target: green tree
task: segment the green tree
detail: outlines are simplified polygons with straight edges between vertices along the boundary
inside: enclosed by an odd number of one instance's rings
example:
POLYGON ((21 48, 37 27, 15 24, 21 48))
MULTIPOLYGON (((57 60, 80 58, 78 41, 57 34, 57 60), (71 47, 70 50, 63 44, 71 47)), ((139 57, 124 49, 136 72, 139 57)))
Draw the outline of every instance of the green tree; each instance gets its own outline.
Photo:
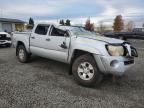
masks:
POLYGON ((65 25, 63 18, 62 20, 59 21, 61 22, 58 22, 62 25, 65 25))
POLYGON ((60 19, 59 24, 61 24, 61 20, 60 19))
POLYGON ((34 21, 33 18, 30 17, 29 22, 30 25, 34 25, 34 21))
POLYGON ((71 26, 70 20, 68 19, 67 18, 65 25, 67 26, 71 26))
POLYGON ((29 20, 29 24, 25 27, 28 27, 26 28, 30 30, 33 29, 34 25, 34 21, 33 18, 30 17, 29 20))
POLYGON ((120 15, 116 16, 116 18, 114 20, 113 27, 114 31, 119 32, 123 30, 124 28, 124 22, 121 15, 120 15))
POLYGON ((131 32, 133 30, 134 26, 134 22, 133 21, 129 21, 126 25, 126 27, 125 27, 127 32, 131 32))
POLYGON ((60 19, 59 24, 62 24, 62 20, 61 21, 60 19))

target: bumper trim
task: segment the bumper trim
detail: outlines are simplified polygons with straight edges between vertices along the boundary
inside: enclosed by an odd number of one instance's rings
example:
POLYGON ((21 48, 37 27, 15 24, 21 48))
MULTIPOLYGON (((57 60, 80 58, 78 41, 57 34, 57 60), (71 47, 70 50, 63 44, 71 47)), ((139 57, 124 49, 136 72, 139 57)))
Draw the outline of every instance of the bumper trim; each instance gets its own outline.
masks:
POLYGON ((124 72, 128 70, 130 67, 134 65, 134 58, 119 56, 106 56, 98 55, 94 55, 94 57, 96 61, 100 71, 103 73, 108 74, 108 73, 113 74, 120 76, 124 74, 124 72))

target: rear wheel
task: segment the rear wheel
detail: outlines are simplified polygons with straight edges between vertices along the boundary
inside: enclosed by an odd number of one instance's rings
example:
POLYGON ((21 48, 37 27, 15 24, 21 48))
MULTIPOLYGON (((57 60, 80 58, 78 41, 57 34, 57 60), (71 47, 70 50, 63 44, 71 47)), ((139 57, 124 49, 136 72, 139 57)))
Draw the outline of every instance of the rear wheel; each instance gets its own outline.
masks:
POLYGON ((24 46, 25 45, 20 45, 19 47, 18 45, 17 53, 17 57, 20 62, 24 63, 28 62, 29 55, 26 50, 24 46))
POLYGON ((96 63, 94 59, 90 54, 85 54, 87 55, 83 55, 77 58, 74 62, 72 67, 72 71, 75 79, 78 83, 79 84, 85 86, 91 87, 92 86, 96 86, 100 83, 102 79, 102 75, 99 71, 97 67, 96 63))

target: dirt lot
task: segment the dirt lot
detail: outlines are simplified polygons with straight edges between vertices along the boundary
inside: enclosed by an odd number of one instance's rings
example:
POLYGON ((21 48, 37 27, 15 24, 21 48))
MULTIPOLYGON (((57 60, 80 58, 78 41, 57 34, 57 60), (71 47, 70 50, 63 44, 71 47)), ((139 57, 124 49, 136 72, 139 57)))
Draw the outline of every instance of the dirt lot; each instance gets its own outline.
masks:
POLYGON ((113 83, 110 77, 106 77, 101 84, 100 88, 88 88, 82 87, 76 84, 72 76, 68 75, 68 65, 58 62, 38 57, 32 57, 31 61, 27 64, 23 64, 18 62, 15 56, 15 48, 0 48, 0 108, 58 108, 56 107, 63 108, 81 108, 79 107, 86 108, 91 108, 89 107, 98 108, 144 108, 144 48, 143 50, 144 45, 144 41, 138 42, 132 41, 134 45, 138 48, 139 58, 136 58, 136 65, 132 67, 129 71, 127 71, 123 77, 118 81, 120 83, 113 83))

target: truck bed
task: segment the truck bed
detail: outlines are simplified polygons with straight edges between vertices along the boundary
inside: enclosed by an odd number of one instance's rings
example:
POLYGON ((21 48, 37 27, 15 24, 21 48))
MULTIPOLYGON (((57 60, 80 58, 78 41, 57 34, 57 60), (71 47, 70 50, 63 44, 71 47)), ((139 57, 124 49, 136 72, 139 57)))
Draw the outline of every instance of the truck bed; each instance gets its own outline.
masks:
POLYGON ((16 47, 17 41, 22 41, 23 43, 23 41, 27 43, 24 45, 27 45, 26 49, 27 47, 28 49, 26 50, 29 50, 29 39, 30 41, 31 32, 15 32, 12 36, 12 42, 14 47, 16 47))

